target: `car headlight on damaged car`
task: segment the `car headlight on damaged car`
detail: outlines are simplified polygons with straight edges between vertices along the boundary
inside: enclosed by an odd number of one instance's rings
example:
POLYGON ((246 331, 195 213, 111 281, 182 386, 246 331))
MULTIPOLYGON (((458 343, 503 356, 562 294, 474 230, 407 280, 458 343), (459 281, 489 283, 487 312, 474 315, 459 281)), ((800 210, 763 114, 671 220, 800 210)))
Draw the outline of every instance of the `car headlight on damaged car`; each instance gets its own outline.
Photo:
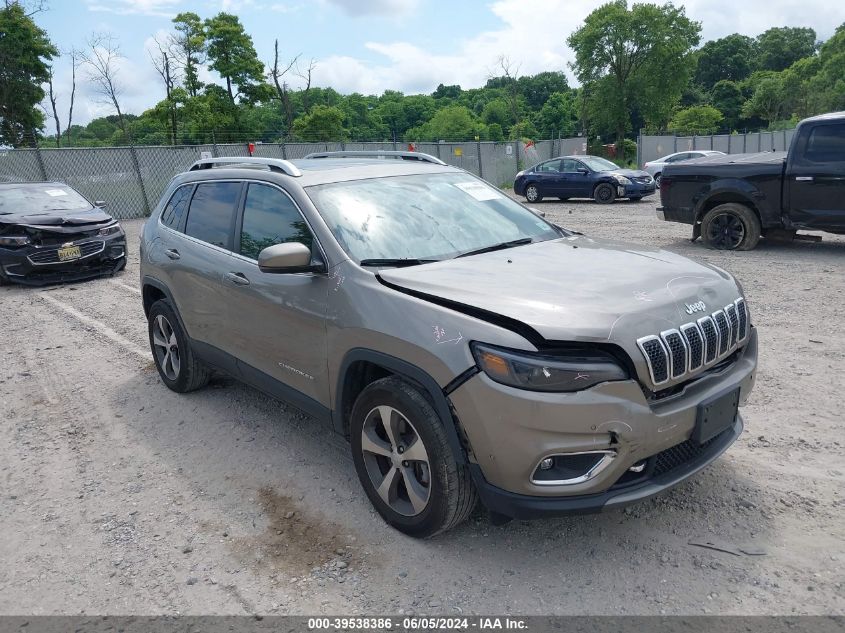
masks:
POLYGON ((627 185, 632 184, 632 181, 628 178, 622 175, 618 174, 614 174, 613 177, 617 182, 618 183, 622 185, 627 185))
POLYGON ((571 392, 583 390, 603 382, 625 380, 629 378, 628 372, 610 355, 600 351, 576 349, 544 354, 517 350, 512 350, 479 343, 472 343, 471 348, 480 369, 495 382, 525 390, 552 392, 571 392))
POLYGON ((29 244, 31 240, 28 236, 0 236, 0 246, 13 247, 19 246, 23 246, 29 244))
POLYGON ((118 223, 99 229, 99 236, 107 236, 116 234, 120 233, 122 229, 118 223))

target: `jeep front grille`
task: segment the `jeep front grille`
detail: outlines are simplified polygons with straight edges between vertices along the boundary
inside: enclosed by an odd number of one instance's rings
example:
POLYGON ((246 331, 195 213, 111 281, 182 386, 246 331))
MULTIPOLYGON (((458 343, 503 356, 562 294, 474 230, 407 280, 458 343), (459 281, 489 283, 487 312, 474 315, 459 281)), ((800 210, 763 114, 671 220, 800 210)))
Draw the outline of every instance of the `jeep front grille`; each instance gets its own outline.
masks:
POLYGON ((639 338, 637 343, 647 363, 652 384, 658 386, 673 380, 687 378, 716 363, 731 354, 748 336, 748 315, 745 301, 741 298, 708 316, 682 325, 677 329, 666 330, 657 335, 651 335, 639 338))

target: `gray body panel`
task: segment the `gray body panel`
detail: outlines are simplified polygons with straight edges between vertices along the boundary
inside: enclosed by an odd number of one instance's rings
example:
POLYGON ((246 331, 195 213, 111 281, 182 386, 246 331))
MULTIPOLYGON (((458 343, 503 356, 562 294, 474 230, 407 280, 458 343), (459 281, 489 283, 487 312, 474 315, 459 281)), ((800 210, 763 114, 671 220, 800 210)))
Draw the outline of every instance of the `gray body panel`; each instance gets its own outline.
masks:
POLYGON ((174 179, 143 231, 141 265, 142 285, 165 289, 191 340, 220 353, 227 371, 262 388, 278 383, 281 393, 303 396, 295 402, 310 412, 328 412, 337 431, 344 432, 347 419, 341 400, 350 358, 368 354, 414 368, 405 376, 426 389, 452 432, 454 457, 478 466, 487 483, 513 493, 548 498, 602 493, 635 462, 690 438, 700 402, 725 388, 739 388, 744 401, 753 384, 757 347, 754 331, 742 342, 730 366, 711 370, 691 380, 687 377, 669 380, 662 388, 675 388, 674 394, 657 402, 650 400, 649 371, 636 340, 696 320, 686 310, 687 304, 705 302, 708 314, 742 296, 741 289, 728 273, 665 251, 573 236, 485 254, 405 268, 363 268, 343 250, 306 193, 310 185, 389 176, 455 172, 455 168, 418 162, 328 159, 293 161, 302 176, 236 167, 189 172, 174 179), (271 183, 289 193, 312 231, 325 271, 283 275, 261 272, 253 260, 195 240, 162 225, 159 218, 170 195, 180 184, 225 179, 271 183), (631 378, 572 393, 539 393, 497 384, 476 369, 471 340, 533 353, 546 343, 575 342, 613 345, 624 352, 636 372, 631 378), (536 486, 529 482, 530 473, 547 451, 607 448, 612 441, 619 455, 612 469, 579 486, 536 486), (180 259, 169 259, 166 250, 179 249, 180 259), (240 276, 250 283, 233 283, 229 273, 240 276))

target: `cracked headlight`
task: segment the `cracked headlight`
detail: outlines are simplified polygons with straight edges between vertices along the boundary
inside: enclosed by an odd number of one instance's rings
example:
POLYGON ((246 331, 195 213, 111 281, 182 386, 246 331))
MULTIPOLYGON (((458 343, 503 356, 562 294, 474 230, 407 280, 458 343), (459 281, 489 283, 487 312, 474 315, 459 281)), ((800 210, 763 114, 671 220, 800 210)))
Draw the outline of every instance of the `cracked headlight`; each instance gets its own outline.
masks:
POLYGON ((632 184, 632 181, 628 178, 622 175, 616 174, 612 175, 617 182, 618 183, 624 185, 632 184))
POLYGON ((115 223, 115 224, 102 228, 98 231, 100 236, 107 236, 117 234, 121 232, 121 228, 119 224, 115 223))
POLYGON ((570 392, 582 390, 603 382, 624 380, 628 379, 628 372, 610 355, 598 350, 567 350, 553 355, 513 350, 472 342, 472 350, 479 367, 489 377, 496 382, 525 390, 552 392, 570 392))
POLYGON ((0 236, 0 246, 6 246, 13 247, 26 245, 31 243, 29 236, 0 236))

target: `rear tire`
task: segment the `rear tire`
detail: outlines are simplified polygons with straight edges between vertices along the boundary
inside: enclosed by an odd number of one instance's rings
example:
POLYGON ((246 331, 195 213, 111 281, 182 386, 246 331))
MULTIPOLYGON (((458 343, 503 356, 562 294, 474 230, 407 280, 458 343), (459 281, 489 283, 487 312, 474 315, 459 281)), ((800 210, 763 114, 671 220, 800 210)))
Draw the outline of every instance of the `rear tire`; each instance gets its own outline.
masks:
POLYGON ((594 190, 594 201, 600 204, 610 204, 614 202, 616 198, 616 188, 608 183, 600 183, 594 190))
POLYGON ((659 189, 660 187, 661 178, 661 174, 659 173, 654 176, 654 180, 656 188, 659 189))
POLYGON ((199 389, 207 384, 211 376, 211 370, 196 357, 182 328, 175 312, 167 300, 163 299, 157 301, 151 306, 148 317, 148 330, 150 345, 156 367, 162 380, 168 388, 178 393, 185 393, 199 389))
POLYGON ((756 247, 761 236, 761 225, 756 213, 748 207, 739 203, 725 203, 714 208, 707 212, 702 220, 701 235, 705 245, 709 248, 720 250, 750 250, 756 247))
POLYGON ((533 203, 542 201, 543 196, 539 188, 536 184, 529 184, 526 188, 525 192, 525 196, 527 201, 533 203))
POLYGON ((369 384, 357 398, 352 411, 350 423, 351 444, 356 472, 370 501, 385 521, 398 530, 414 537, 427 538, 452 528, 465 520, 476 506, 478 497, 467 466, 456 464, 443 424, 431 403, 417 388, 397 376, 390 376, 369 384))

